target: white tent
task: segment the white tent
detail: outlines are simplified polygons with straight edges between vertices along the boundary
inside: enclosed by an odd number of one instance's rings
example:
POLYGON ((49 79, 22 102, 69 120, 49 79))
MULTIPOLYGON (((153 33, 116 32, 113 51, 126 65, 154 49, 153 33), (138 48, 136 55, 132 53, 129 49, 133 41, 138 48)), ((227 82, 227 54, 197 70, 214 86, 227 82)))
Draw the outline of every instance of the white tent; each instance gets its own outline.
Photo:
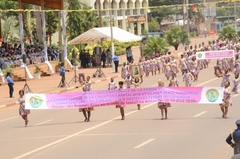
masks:
MULTIPOLYGON (((82 34, 72 40, 67 43, 70 45, 72 45, 82 43, 86 43, 95 42, 103 38, 111 38, 111 28, 109 27, 102 27, 98 28, 93 28, 82 34)), ((117 27, 113 27, 113 39, 118 41, 120 42, 124 42, 139 41, 142 39, 141 37, 133 34, 117 27)))

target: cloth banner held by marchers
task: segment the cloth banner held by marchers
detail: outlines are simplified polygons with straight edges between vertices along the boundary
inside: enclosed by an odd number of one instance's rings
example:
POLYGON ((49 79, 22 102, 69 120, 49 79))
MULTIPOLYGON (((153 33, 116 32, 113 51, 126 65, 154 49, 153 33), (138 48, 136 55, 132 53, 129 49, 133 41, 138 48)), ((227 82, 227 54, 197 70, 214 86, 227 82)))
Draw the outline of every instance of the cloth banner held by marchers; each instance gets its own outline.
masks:
POLYGON ((222 103, 223 95, 223 87, 151 87, 149 88, 139 88, 116 90, 106 90, 83 92, 78 92, 59 94, 27 94, 25 99, 26 109, 62 109, 81 108, 96 107, 114 105, 119 104, 123 105, 136 104, 141 104, 155 102, 183 103, 188 104, 217 104, 222 103))

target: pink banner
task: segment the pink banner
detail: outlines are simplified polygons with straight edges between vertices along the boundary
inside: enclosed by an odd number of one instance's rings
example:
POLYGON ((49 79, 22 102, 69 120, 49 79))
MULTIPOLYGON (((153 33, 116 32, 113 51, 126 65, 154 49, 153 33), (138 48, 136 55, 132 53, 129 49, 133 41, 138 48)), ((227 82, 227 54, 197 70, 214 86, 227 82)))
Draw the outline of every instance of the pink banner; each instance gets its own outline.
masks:
POLYGON ((141 104, 155 102, 179 103, 194 104, 199 103, 216 104, 222 102, 223 92, 223 88, 219 87, 155 87, 151 88, 141 88, 133 89, 111 90, 107 90, 84 92, 79 92, 59 94, 27 94, 25 102, 27 109, 60 109, 79 108, 98 107, 100 106, 115 105, 119 104, 120 105, 141 104))
POLYGON ((213 51, 201 52, 197 52, 196 55, 197 59, 211 59, 226 58, 230 58, 234 57, 234 50, 221 50, 219 51, 213 51))

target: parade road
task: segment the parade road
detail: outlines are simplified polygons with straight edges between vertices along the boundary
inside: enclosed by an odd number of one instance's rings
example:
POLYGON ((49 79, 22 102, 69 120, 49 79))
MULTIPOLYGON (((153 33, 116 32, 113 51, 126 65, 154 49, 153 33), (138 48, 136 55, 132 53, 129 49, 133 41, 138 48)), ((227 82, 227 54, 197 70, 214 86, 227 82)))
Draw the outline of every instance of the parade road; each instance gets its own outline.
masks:
MULTIPOLYGON (((138 110, 136 105, 127 106, 125 109, 126 119, 122 122, 119 110, 115 106, 101 107, 96 108, 92 113, 91 122, 83 122, 84 118, 81 112, 76 109, 52 110, 32 110, 29 116, 29 123, 28 127, 24 127, 24 122, 18 114, 18 105, 5 108, 0 110, 0 159, 78 159, 82 158, 91 159, 173 159, 177 158, 182 159, 224 159, 231 158, 233 152, 232 148, 227 145, 225 141, 231 129, 235 129, 235 121, 240 118, 240 109, 239 105, 240 101, 239 95, 232 94, 233 106, 229 108, 228 118, 223 120, 219 105, 209 104, 173 104, 168 110, 168 120, 161 120, 161 115, 156 103, 141 105, 142 110, 138 110)), ((204 69, 200 71, 198 82, 193 82, 193 86, 220 86, 221 82, 221 78, 216 78, 213 73, 213 65, 217 62, 212 60, 208 69, 204 69)), ((157 86, 158 79, 161 78, 167 86, 168 83, 163 73, 159 75, 145 77, 141 87, 146 87, 157 86)), ((107 90, 108 80, 100 83, 92 85, 93 90, 107 90)), ((181 74, 178 72, 178 79, 180 82, 180 87, 184 85, 181 74)), ((235 77, 231 73, 231 80, 235 77)), ((114 80, 118 82, 120 78, 114 80)), ((80 87, 78 90, 82 91, 80 87)))

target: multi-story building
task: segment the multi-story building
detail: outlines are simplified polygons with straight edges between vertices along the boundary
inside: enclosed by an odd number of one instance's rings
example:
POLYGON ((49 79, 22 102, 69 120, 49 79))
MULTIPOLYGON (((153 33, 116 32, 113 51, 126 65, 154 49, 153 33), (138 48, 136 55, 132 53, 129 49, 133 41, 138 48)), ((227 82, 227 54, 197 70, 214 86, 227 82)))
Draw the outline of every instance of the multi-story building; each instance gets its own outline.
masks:
POLYGON ((101 15, 102 21, 105 26, 109 26, 110 22, 110 14, 112 14, 113 27, 114 26, 115 26, 123 29, 135 34, 140 35, 142 34, 144 30, 148 32, 148 19, 147 21, 148 16, 147 16, 149 11, 148 6, 148 0, 81 0, 81 3, 83 3, 93 8, 94 9, 99 11, 99 8, 101 8, 101 15))

